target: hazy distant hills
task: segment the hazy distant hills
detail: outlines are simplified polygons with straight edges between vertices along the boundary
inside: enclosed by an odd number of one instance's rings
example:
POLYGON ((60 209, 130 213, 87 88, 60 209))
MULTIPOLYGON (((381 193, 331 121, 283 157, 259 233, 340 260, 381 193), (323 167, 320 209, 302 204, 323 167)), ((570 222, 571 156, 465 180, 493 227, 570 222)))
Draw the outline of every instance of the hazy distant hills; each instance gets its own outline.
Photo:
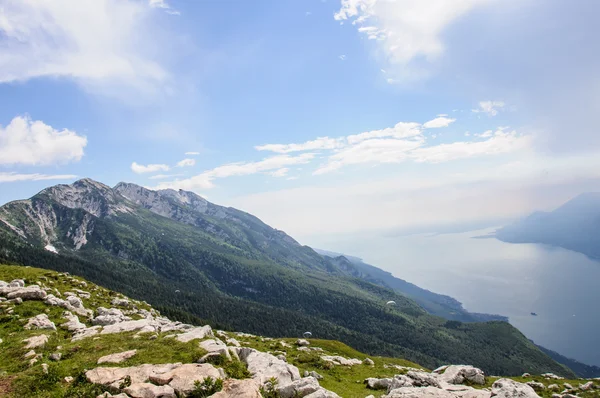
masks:
POLYGON ((330 258, 302 245, 286 234, 267 225, 253 215, 231 208, 216 205, 191 192, 170 190, 153 191, 134 184, 120 183, 113 188, 87 178, 71 184, 49 187, 31 198, 12 202, 0 207, 0 262, 9 262, 70 272, 137 299, 146 300, 166 315, 185 322, 208 323, 218 328, 243 331, 270 336, 301 336, 304 331, 311 331, 315 337, 339 340, 369 353, 403 357, 432 368, 446 363, 469 363, 495 374, 515 375, 526 371, 535 373, 552 372, 567 374, 571 373, 546 355, 507 322, 462 323, 429 314, 411 298, 419 296, 421 301, 435 304, 441 312, 452 308, 461 316, 457 302, 443 296, 431 295, 374 267, 342 257, 330 258), (393 307, 384 304, 390 300, 397 302, 393 307))
POLYGON ((593 258, 600 259, 600 193, 584 193, 574 198, 552 212, 536 212, 525 218, 498 230, 495 236, 502 241, 513 243, 538 243, 552 245, 579 252, 593 258))
POLYGON ((391 273, 364 262, 360 258, 330 251, 319 249, 314 250, 341 263, 348 260, 360 273, 362 277, 374 283, 387 286, 407 296, 414 300, 431 314, 441 316, 447 319, 458 320, 465 322, 470 322, 496 320, 509 321, 506 317, 498 315, 471 313, 465 310, 460 302, 452 297, 435 293, 417 286, 402 279, 394 277, 391 273))

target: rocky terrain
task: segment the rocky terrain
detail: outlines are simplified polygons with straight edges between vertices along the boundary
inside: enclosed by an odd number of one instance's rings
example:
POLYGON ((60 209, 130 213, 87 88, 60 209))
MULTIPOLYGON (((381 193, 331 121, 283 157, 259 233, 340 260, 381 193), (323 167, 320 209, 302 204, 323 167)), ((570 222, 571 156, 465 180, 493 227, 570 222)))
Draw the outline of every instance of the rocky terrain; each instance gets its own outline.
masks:
POLYGON ((503 378, 485 375, 481 369, 465 365, 449 365, 430 371, 416 364, 398 358, 370 357, 334 341, 298 337, 275 339, 239 332, 215 330, 208 325, 192 325, 170 320, 144 302, 134 300, 68 274, 27 267, 0 265, 0 397, 131 397, 135 398, 170 397, 279 397, 283 398, 372 397, 441 397, 445 398, 538 397, 568 398, 600 396, 600 380, 567 380, 551 373, 534 376, 526 374, 518 378, 503 378))

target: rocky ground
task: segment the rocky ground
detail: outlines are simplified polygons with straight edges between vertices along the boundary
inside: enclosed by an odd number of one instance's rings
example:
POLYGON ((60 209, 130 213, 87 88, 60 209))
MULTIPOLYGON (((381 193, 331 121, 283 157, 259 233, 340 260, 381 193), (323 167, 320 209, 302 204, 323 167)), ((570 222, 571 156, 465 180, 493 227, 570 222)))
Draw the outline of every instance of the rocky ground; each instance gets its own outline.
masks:
POLYGON ((415 364, 399 359, 366 356, 338 342, 314 339, 283 338, 276 339, 235 332, 213 330, 209 325, 199 326, 175 322, 163 317, 146 303, 133 300, 70 275, 32 268, 0 265, 0 397, 131 397, 135 398, 172 397, 279 397, 284 398, 385 397, 389 398, 436 397, 446 398, 537 397, 569 398, 574 397, 600 397, 600 380, 566 380, 552 374, 534 376, 526 374, 519 378, 488 377, 479 369, 465 365, 444 366, 431 372, 415 364))

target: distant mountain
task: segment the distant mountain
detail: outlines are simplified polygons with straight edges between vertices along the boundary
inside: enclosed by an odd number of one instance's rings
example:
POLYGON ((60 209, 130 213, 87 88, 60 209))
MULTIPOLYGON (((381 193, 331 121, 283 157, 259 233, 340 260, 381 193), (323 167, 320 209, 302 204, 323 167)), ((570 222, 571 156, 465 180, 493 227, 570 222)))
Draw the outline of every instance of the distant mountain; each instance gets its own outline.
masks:
POLYGON ((345 258, 332 259, 300 244, 283 232, 270 227, 252 215, 233 208, 218 206, 191 192, 168 190, 153 191, 133 184, 121 183, 112 188, 90 179, 83 179, 72 184, 49 187, 29 199, 12 202, 0 207, 0 261, 71 272, 140 300, 146 300, 166 315, 185 322, 207 322, 218 328, 244 331, 267 336, 298 336, 309 330, 315 337, 335 339, 370 353, 408 358, 431 368, 448 363, 470 363, 491 373, 513 375, 526 371, 542 373, 547 371, 566 374, 571 372, 543 353, 507 322, 463 323, 430 315, 406 294, 368 279, 375 268, 356 265, 345 258), (388 300, 396 301, 396 306, 385 306, 388 300))
POLYGON ((360 258, 326 250, 318 249, 313 249, 318 253, 331 258, 341 267, 346 263, 351 264, 358 273, 356 276, 363 278, 373 283, 389 287, 402 294, 414 300, 431 314, 443 317, 450 320, 458 320, 464 322, 477 322, 495 320, 509 321, 506 317, 499 315, 495 315, 475 313, 471 313, 465 310, 460 302, 452 297, 435 293, 417 286, 404 280, 395 277, 390 273, 374 266, 366 263, 360 258))
POLYGON ((584 193, 569 201, 552 212, 536 212, 525 218, 496 231, 495 236, 502 241, 513 243, 541 243, 561 247, 582 253, 592 258, 600 259, 600 193, 584 193))
POLYGON ((585 378, 600 378, 600 367, 585 364, 573 359, 564 356, 556 352, 543 347, 538 345, 540 349, 552 358, 558 362, 568 367, 575 372, 578 377, 585 378))

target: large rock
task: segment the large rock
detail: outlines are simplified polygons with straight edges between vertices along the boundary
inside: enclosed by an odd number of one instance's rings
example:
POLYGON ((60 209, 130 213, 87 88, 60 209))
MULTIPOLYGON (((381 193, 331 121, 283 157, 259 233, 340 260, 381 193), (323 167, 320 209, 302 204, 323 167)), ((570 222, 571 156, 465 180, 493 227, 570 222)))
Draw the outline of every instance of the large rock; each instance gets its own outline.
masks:
POLYGON ((446 368, 440 376, 441 380, 450 384, 463 384, 465 380, 475 384, 484 385, 485 383, 485 377, 484 372, 480 369, 467 365, 451 365, 446 368))
POLYGON ((204 349, 209 353, 207 355, 215 354, 222 355, 228 360, 232 360, 228 347, 220 340, 216 338, 214 339, 210 339, 202 341, 199 346, 204 349))
POLYGON ((421 371, 408 371, 406 376, 411 379, 414 386, 421 387, 426 387, 431 386, 441 388, 441 385, 436 376, 437 375, 421 371))
POLYGON ((491 393, 489 390, 477 389, 469 386, 459 385, 449 385, 445 384, 443 389, 451 393, 458 398, 491 398, 491 393))
POLYGON ((375 390, 385 389, 387 390, 390 386, 392 383, 393 378, 367 378, 364 382, 367 386, 367 388, 375 390))
POLYGON ((19 288, 7 294, 7 299, 14 299, 19 298, 23 300, 44 300, 48 294, 43 290, 42 291, 38 285, 33 285, 31 286, 19 288))
POLYGON ((388 393, 393 390, 398 388, 407 387, 413 387, 414 380, 405 375, 395 375, 390 384, 388 387, 388 393))
POLYGON ((393 390, 386 395, 382 396, 382 398, 456 398, 451 392, 438 388, 429 386, 431 387, 404 387, 393 390))
POLYGON ((340 396, 333 392, 320 387, 318 390, 310 394, 305 396, 304 398, 341 398, 340 396))
POLYGON ((121 363, 132 357, 136 355, 137 351, 138 350, 131 350, 123 352, 107 355, 99 358, 97 362, 97 364, 108 363, 121 363))
POLYGON ((251 348, 244 347, 242 348, 233 348, 237 353, 239 358, 247 364, 248 370, 256 381, 263 385, 273 377, 277 379, 279 386, 283 386, 301 378, 298 368, 270 354, 258 351, 251 348))
POLYGON ((234 379, 229 379, 224 382, 222 391, 215 394, 211 395, 211 398, 262 398, 260 391, 260 386, 255 380, 251 379, 238 380, 234 379))
POLYGON ((45 345, 48 341, 48 335, 36 335, 38 336, 33 336, 27 339, 24 339, 23 342, 27 343, 25 347, 27 349, 41 347, 45 345))
POLYGON ((146 364, 133 367, 126 367, 122 368, 118 367, 100 367, 90 370, 85 373, 87 379, 90 383, 99 384, 110 386, 117 389, 128 375, 132 384, 146 382, 153 377, 164 374, 183 365, 180 362, 175 364, 162 364, 156 365, 146 364))
POLYGON ((362 361, 358 359, 349 359, 339 356, 325 356, 325 355, 320 358, 324 361, 329 362, 335 365, 339 365, 348 366, 358 365, 362 364, 362 361))
POLYGON ((152 319, 141 319, 139 320, 133 320, 121 322, 105 326, 102 330, 100 334, 110 334, 128 332, 134 331, 145 332, 156 332, 157 328, 152 319))
POLYGON ((520 383, 510 379, 498 379, 492 386, 492 392, 491 396, 501 398, 539 398, 538 394, 534 390, 534 389, 526 384, 520 383))
POLYGON ((173 388, 167 385, 163 386, 159 386, 149 383, 135 383, 124 389, 124 392, 129 396, 133 398, 177 398, 177 397, 173 388))
MULTIPOLYGON (((75 313, 80 316, 88 317, 92 315, 92 311, 84 308, 83 305, 76 307, 69 302, 65 300, 59 298, 51 294, 46 297, 44 301, 46 305, 58 306, 75 313)), ((78 302, 74 300, 73 302, 77 304, 81 303, 80 299, 78 302)))
POLYGON ((100 326, 93 326, 93 327, 81 329, 77 330, 74 334, 71 340, 73 342, 97 335, 100 331, 102 327, 100 326))
POLYGON ((56 326, 53 322, 49 320, 48 316, 45 314, 40 314, 36 316, 31 318, 30 318, 24 328, 29 330, 34 329, 43 329, 56 330, 56 326))
POLYGON ((281 398, 301 398, 306 396, 317 391, 320 387, 319 383, 316 378, 312 377, 308 377, 296 380, 291 383, 283 385, 277 387, 277 391, 281 398))
POLYGON ((206 378, 216 379, 221 378, 221 374, 215 367, 210 364, 184 364, 164 373, 153 375, 149 377, 149 380, 157 384, 162 385, 169 384, 177 393, 185 396, 194 390, 196 381, 202 382, 206 378))
POLYGON ((178 341, 186 343, 195 339, 203 339, 207 337, 212 337, 213 335, 212 329, 210 326, 206 325, 207 326, 197 327, 181 334, 177 335, 176 338, 178 341))
POLYGON ((124 314, 121 310, 115 308, 107 309, 103 307, 98 307, 97 310, 98 315, 91 321, 95 325, 100 325, 102 326, 115 324, 120 322, 129 321, 132 319, 124 314))
POLYGON ((65 311, 63 314, 63 318, 68 320, 64 323, 60 325, 61 327, 62 328, 72 332, 75 332, 86 328, 86 325, 79 321, 79 317, 73 314, 69 311, 65 311))

